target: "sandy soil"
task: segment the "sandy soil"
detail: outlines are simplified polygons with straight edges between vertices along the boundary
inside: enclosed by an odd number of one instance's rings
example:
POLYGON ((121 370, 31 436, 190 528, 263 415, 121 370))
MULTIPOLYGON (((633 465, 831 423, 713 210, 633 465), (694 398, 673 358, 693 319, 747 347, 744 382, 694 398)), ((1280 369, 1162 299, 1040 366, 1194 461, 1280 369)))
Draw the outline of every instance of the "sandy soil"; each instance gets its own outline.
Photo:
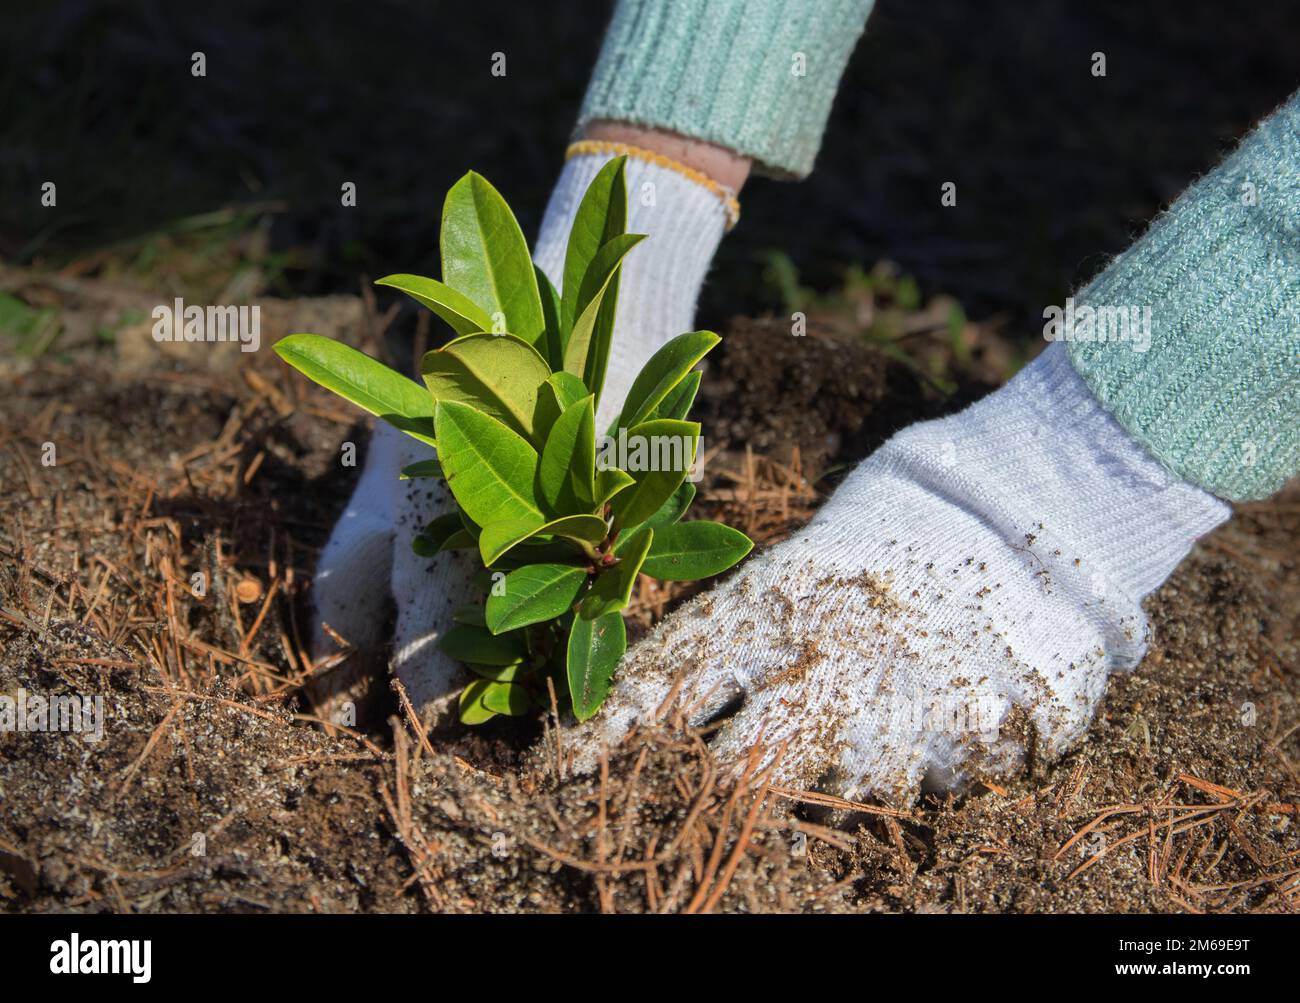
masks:
MULTIPOLYGON (((1300 695, 1295 491, 1240 510, 1235 520, 1206 541, 1148 604, 1157 641, 1135 674, 1113 679, 1088 740, 1059 763, 1033 763, 1018 777, 987 780, 961 796, 902 805, 849 804, 807 792, 765 789, 758 778, 725 786, 701 738, 670 727, 634 736, 594 777, 566 777, 550 722, 505 722, 428 741, 385 678, 371 682, 357 729, 329 727, 315 717, 305 691, 344 666, 310 666, 303 650, 311 568, 354 473, 337 465, 339 442, 365 440, 354 414, 282 370, 270 352, 161 358, 128 329, 116 345, 5 369, 0 397, 0 694, 101 694, 105 736, 0 734, 0 902, 6 910, 237 911, 615 910, 620 911, 1294 911, 1300 886, 1300 695)), ((738 319, 707 376, 699 410, 714 457, 701 505, 769 543, 800 525, 834 483, 836 466, 865 454, 902 424, 954 409, 1003 378, 1008 350, 995 336, 968 325, 958 367, 948 334, 921 324, 902 355, 855 340, 853 317, 818 318, 796 352, 787 331, 771 321, 738 319)), ((273 308, 266 342, 293 328, 364 330, 373 342, 384 322, 360 301, 342 297, 273 308)), ((686 594, 642 584, 632 622, 642 629, 686 594)), ((70 312, 110 310, 89 286, 53 291, 70 312)))

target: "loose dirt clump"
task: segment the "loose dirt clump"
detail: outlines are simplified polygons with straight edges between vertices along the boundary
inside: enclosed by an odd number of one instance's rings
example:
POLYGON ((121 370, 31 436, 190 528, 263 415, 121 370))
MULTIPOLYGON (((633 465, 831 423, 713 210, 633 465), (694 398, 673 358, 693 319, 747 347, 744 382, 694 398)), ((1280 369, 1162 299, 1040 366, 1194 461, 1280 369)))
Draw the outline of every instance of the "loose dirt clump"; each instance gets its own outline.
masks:
MULTIPOLYGON (((120 362, 111 349, 5 372, 0 390, 0 693, 102 697, 104 736, 0 732, 0 906, 11 911, 578 911, 1193 911, 1294 910, 1297 903, 1300 727, 1296 491, 1250 507, 1204 543, 1148 604, 1156 642, 1135 674, 1113 679, 1088 739, 1058 763, 1034 763, 1013 779, 986 778, 964 794, 892 808, 771 786, 753 763, 737 783, 720 772, 701 737, 671 726, 638 732, 593 776, 572 776, 550 719, 429 739, 386 677, 373 678, 367 715, 349 727, 319 719, 307 691, 347 666, 340 658, 313 664, 304 646, 312 565, 356 473, 338 463, 341 442, 365 443, 357 420, 262 351, 214 374, 201 356, 120 362)), ((948 397, 908 365, 813 317, 800 347, 773 321, 738 321, 705 385, 700 411, 717 449, 701 487, 700 509, 771 542, 807 520, 834 478, 818 475, 864 452, 910 420, 958 407, 977 385, 954 366, 948 397)), ((635 616, 649 624, 683 595, 642 585, 635 616)), ((382 326, 369 304, 346 306, 375 339, 382 326)))

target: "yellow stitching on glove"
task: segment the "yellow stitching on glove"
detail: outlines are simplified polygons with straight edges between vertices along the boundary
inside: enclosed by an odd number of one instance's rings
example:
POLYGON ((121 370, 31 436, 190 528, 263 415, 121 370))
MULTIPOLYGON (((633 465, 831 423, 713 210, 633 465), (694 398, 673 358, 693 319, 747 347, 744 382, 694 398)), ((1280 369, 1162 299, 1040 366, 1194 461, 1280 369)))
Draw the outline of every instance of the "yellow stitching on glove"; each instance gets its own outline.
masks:
POLYGON ((571 144, 566 151, 566 159, 589 154, 614 156, 624 154, 672 170, 713 193, 722 201, 728 217, 727 231, 733 228, 739 220, 740 212, 739 202, 733 191, 699 171, 661 154, 635 146, 611 141, 582 140, 571 144))

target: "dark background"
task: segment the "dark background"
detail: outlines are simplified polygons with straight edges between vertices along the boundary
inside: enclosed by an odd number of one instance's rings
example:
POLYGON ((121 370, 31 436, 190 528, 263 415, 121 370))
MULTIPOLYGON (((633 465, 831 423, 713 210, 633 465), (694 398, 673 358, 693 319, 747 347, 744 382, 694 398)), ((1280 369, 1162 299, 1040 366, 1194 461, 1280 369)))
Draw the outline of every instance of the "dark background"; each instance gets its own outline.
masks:
MULTIPOLYGON (((302 294, 356 290, 363 279, 401 270, 437 274, 436 231, 442 195, 455 178, 472 166, 497 183, 533 237, 607 20, 610 4, 395 0, 194 4, 74 0, 60 3, 5 3, 0 18, 0 191, 0 255, 6 262, 91 273, 119 267, 137 276, 161 269, 159 235, 204 233, 218 243, 257 228, 269 291, 302 294), (43 180, 58 183, 57 211, 38 205, 43 180), (340 184, 358 185, 359 207, 339 206, 340 184), (191 77, 190 55, 206 52, 207 78, 191 77), (488 72, 495 51, 507 54, 507 77, 488 72)), ((724 244, 700 312, 703 324, 780 305, 760 263, 767 251, 783 250, 814 289, 835 287, 846 265, 892 258, 928 291, 954 293, 974 318, 995 316, 1038 329, 1042 303, 1058 301, 1140 233, 1145 223, 1300 84, 1300 4, 1227 5, 1218 0, 1160 4, 1071 0, 997 4, 880 0, 843 82, 817 170, 804 184, 755 180, 744 194, 743 222, 724 244), (958 208, 940 209, 939 185, 949 179, 958 184, 958 208), (1106 52, 1108 76, 1091 76, 1091 53, 1106 52)))

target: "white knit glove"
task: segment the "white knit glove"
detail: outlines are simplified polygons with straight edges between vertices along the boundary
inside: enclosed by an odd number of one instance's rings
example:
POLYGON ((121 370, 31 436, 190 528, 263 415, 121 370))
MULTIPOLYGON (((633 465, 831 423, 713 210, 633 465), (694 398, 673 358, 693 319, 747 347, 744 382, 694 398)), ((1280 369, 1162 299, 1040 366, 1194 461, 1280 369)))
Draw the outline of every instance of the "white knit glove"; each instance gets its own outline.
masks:
MULTIPOLYGON (((382 423, 377 423, 359 482, 319 559, 313 587, 314 607, 313 653, 317 657, 337 649, 322 622, 358 649, 372 649, 382 643, 388 600, 397 600, 397 616, 391 662, 418 709, 457 690, 462 681, 460 665, 437 650, 437 642, 455 609, 469 601, 475 566, 467 554, 451 551, 431 559, 413 554, 410 541, 428 522, 454 507, 446 487, 429 479, 399 481, 400 468, 435 455, 430 448, 382 423)), ((649 237, 630 253, 622 269, 615 333, 598 420, 601 429, 614 419, 635 376, 651 355, 669 339, 691 329, 700 286, 729 218, 722 197, 675 170, 631 156, 627 162, 628 232, 645 233, 649 237)), ((549 203, 535 250, 536 262, 558 287, 571 223, 590 182, 613 154, 586 154, 569 159, 549 203)))
POLYGON ((1139 601, 1168 577, 1196 540, 1230 516, 1229 505, 1174 476, 1148 454, 1103 410, 1071 366, 1061 345, 1052 346, 1002 389, 956 416, 912 426, 894 437, 855 470, 802 532, 741 566, 728 580, 671 615, 626 657, 602 712, 572 735, 580 769, 592 767, 602 745, 613 744, 635 722, 652 720, 677 684, 675 703, 696 726, 743 700, 711 741, 719 756, 740 763, 760 740, 769 759, 786 744, 774 777, 781 782, 906 799, 920 783, 947 789, 975 769, 999 773, 1018 761, 1031 742, 1044 754, 1057 754, 1086 729, 1110 671, 1135 667, 1145 649, 1147 626, 1139 601))

